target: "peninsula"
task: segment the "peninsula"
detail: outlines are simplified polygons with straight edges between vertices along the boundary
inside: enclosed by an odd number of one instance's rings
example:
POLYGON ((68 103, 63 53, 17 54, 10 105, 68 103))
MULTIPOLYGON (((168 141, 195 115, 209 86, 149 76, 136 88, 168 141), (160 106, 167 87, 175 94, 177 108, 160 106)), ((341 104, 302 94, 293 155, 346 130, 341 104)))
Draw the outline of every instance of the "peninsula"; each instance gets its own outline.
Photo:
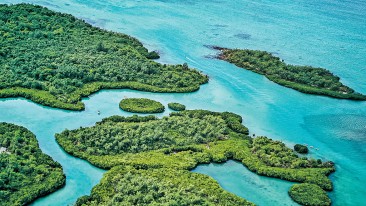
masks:
POLYGON ((216 58, 232 63, 239 67, 246 69, 265 76, 270 80, 280 85, 294 89, 303 93, 327 96, 341 99, 362 100, 366 100, 366 96, 356 92, 352 89, 344 85, 340 82, 340 78, 336 76, 326 69, 320 68, 316 68, 309 66, 300 66, 287 64, 278 57, 273 56, 271 53, 264 51, 244 49, 231 49, 214 46, 209 46, 209 47, 220 51, 219 55, 216 58))
POLYGON ((57 108, 73 110, 83 110, 85 106, 81 101, 81 97, 87 96, 102 89, 120 89, 124 88, 154 92, 191 92, 199 89, 200 85, 208 82, 208 77, 195 70, 188 68, 187 64, 179 65, 168 65, 157 63, 150 59, 159 58, 158 52, 150 52, 136 39, 124 34, 108 31, 92 26, 84 21, 76 18, 71 15, 52 11, 44 7, 28 4, 17 4, 15 5, 0 5, 0 45, 0 98, 15 97, 23 97, 40 104, 57 108))

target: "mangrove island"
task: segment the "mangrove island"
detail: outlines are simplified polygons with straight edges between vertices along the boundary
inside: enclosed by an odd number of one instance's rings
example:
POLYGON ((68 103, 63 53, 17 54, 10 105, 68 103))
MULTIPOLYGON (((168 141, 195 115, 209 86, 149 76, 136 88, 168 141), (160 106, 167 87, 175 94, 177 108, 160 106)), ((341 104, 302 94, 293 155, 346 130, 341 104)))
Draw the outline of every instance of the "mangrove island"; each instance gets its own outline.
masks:
POLYGON ((143 117, 135 115, 131 117, 113 116, 104 119, 92 127, 64 131, 56 136, 57 141, 65 151, 75 156, 86 160, 100 168, 109 169, 99 184, 93 188, 90 196, 84 196, 78 199, 77 205, 113 205, 124 204, 128 205, 147 204, 194 205, 251 205, 252 203, 223 190, 216 181, 206 175, 189 172, 199 164, 214 162, 223 162, 232 159, 242 162, 248 169, 257 174, 295 182, 305 183, 318 186, 323 192, 332 190, 332 183, 327 176, 335 171, 334 163, 300 157, 283 143, 264 137, 250 138, 248 129, 243 125, 241 116, 228 112, 214 112, 203 110, 186 110, 184 111, 171 113, 169 117, 158 118, 152 115, 143 117))
POLYGON ((241 68, 246 69, 265 76, 270 80, 280 85, 294 89, 303 93, 327 96, 341 99, 362 100, 366 100, 366 96, 356 92, 352 89, 344 85, 340 82, 340 78, 336 76, 326 69, 320 68, 316 68, 309 66, 301 66, 286 64, 284 61, 268 52, 264 51, 244 49, 231 49, 214 46, 209 47, 220 51, 219 55, 216 58, 232 63, 241 68))

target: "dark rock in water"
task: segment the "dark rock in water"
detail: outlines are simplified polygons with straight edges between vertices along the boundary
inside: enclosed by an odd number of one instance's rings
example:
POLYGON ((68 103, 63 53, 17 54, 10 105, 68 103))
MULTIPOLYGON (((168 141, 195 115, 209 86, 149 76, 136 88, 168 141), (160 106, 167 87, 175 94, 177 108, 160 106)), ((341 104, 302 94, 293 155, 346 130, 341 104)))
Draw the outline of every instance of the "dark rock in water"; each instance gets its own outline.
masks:
POLYGON ((214 24, 216 25, 212 25, 219 28, 224 28, 229 26, 226 25, 218 24, 214 24))
POLYGON ((244 33, 240 33, 233 36, 236 37, 240 39, 248 40, 251 39, 251 35, 249 34, 244 33))
POLYGON ((216 50, 221 50, 219 51, 226 49, 226 48, 218 46, 212 45, 205 45, 203 46, 209 49, 216 50))
POLYGON ((85 21, 86 22, 92 25, 93 26, 99 27, 101 28, 105 27, 106 23, 110 21, 106 19, 94 19, 96 20, 89 18, 83 18, 85 21))
POLYGON ((217 55, 205 55, 204 58, 209 59, 217 59, 217 55))
POLYGON ((322 163, 325 165, 331 167, 335 165, 335 163, 331 161, 326 161, 328 162, 322 163))
MULTIPOLYGON (((226 49, 226 48, 218 46, 212 45, 202 45, 205 47, 209 49, 220 51, 222 51, 226 49)), ((220 54, 217 54, 213 55, 205 55, 204 57, 208 59, 220 59, 220 54)))

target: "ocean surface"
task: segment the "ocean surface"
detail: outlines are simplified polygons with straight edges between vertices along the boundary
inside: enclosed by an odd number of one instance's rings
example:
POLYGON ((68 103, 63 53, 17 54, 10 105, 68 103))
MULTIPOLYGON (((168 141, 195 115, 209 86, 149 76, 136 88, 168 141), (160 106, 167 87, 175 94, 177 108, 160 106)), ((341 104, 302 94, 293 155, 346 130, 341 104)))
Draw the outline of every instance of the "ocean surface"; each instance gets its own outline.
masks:
MULTIPOLYGON (((185 104, 188 109, 206 109, 216 111, 231 111, 243 116, 245 125, 256 135, 264 135, 284 142, 290 147, 297 143, 306 143, 320 150, 311 149, 309 156, 335 162, 337 171, 330 176, 334 184, 334 191, 329 193, 334 205, 366 205, 366 102, 343 100, 304 94, 275 84, 264 77, 221 61, 205 57, 216 53, 204 45, 215 45, 233 48, 245 48, 263 50, 271 52, 292 64, 317 66, 327 68, 340 77, 343 83, 362 93, 366 93, 366 0, 312 0, 308 1, 272 0, 251 1, 247 0, 104 0, 23 0, 0 0, 7 4, 25 2, 43 5, 53 10, 72 14, 98 27, 128 34, 138 38, 149 50, 158 50, 162 56, 159 62, 175 64, 187 62, 189 66, 199 69, 210 76, 210 82, 196 92, 187 94, 158 94, 128 90, 104 90, 82 100, 86 105, 86 110, 82 112, 73 112, 45 107, 21 98, 0 100, 0 120, 25 126, 37 135, 41 149, 55 160, 61 163, 67 176, 67 184, 63 189, 35 201, 32 205, 72 205, 78 197, 89 194, 92 187, 98 183, 105 171, 97 168, 84 161, 66 154, 55 141, 54 134, 69 129, 92 125, 103 118, 114 114, 131 115, 118 109, 118 102, 124 97, 145 97, 161 101, 165 105, 173 101, 185 104)), ((224 164, 214 164, 198 166, 194 171, 212 176, 227 190, 260 205, 296 205, 287 195, 287 191, 293 183, 256 175, 237 162, 230 161, 224 164)), ((159 116, 168 115, 169 110, 159 116)))

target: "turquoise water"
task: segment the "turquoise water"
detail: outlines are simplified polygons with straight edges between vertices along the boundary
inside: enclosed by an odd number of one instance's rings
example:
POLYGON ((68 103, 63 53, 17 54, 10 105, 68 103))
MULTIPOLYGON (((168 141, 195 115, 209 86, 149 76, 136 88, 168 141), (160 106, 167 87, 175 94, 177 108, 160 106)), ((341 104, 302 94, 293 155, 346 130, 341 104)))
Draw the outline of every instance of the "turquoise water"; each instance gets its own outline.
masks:
MULTIPOLYGON (((217 111, 231 111, 244 116, 244 124, 249 127, 252 133, 269 136, 282 141, 291 146, 297 143, 306 143, 320 149, 310 151, 310 156, 335 161, 337 171, 330 176, 334 183, 334 191, 329 193, 334 205, 366 205, 366 146, 366 102, 347 101, 303 94, 277 85, 263 77, 221 61, 204 58, 215 53, 203 46, 212 44, 222 46, 266 50, 274 53, 290 63, 297 64, 307 64, 328 68, 342 78, 342 82, 352 87, 357 91, 366 93, 366 57, 366 0, 347 1, 335 0, 312 1, 266 0, 259 1, 227 0, 175 1, 141 0, 137 1, 103 0, 56 0, 40 1, 0 0, 0 3, 12 3, 27 2, 40 4, 55 10, 72 14, 100 27, 129 34, 138 38, 150 49, 159 50, 162 55, 161 62, 168 63, 180 63, 187 62, 191 67, 195 67, 209 75, 211 79, 209 84, 205 85, 197 92, 189 94, 155 94, 125 90, 102 91, 85 100, 86 112, 69 112, 40 106, 23 99, 0 100, 0 121, 7 121, 25 126, 37 135, 42 150, 61 163, 67 176, 67 187, 36 201, 33 205, 64 205, 71 204, 81 195, 89 194, 91 187, 98 183, 104 172, 79 159, 69 156, 60 149, 54 139, 54 133, 69 129, 92 125, 102 118, 113 114, 130 115, 119 110, 118 101, 125 96, 131 97, 135 96, 156 99, 166 104, 171 101, 183 102, 190 109, 207 109, 217 111), (101 110, 101 115, 97 116, 97 110, 101 110)), ((223 164, 211 168, 199 167, 195 171, 212 175, 227 190, 261 204, 265 205, 263 198, 283 199, 286 204, 294 204, 289 200, 283 198, 289 183, 275 180, 267 185, 268 179, 246 172, 242 167, 223 164), (240 172, 245 172, 244 177, 256 180, 257 184, 243 183, 236 178, 240 172), (224 176, 217 175, 227 170, 233 172, 224 176), (228 187, 224 185, 236 185, 228 187)))
POLYGON ((245 167, 239 162, 233 161, 231 160, 223 164, 209 164, 201 165, 193 171, 196 171, 208 175, 220 181, 221 186, 226 190, 231 191, 240 196, 250 201, 254 202, 258 205, 273 205, 294 206, 299 205, 292 201, 288 194, 288 190, 289 190, 293 183, 274 178, 264 177, 259 176, 255 175, 245 167))

